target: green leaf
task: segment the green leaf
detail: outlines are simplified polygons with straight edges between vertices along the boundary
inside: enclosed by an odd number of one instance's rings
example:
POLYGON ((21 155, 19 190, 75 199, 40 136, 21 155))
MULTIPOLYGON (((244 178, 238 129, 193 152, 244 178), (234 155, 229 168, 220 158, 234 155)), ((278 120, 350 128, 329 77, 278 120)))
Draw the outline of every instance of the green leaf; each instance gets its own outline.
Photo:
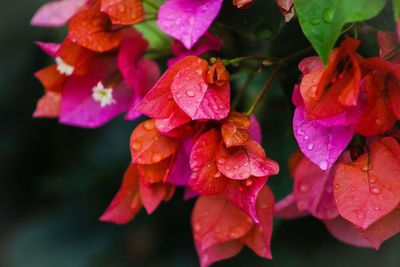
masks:
POLYGON ((393 0, 394 17, 394 18, 397 22, 400 18, 400 0, 393 0))
POLYGON ((302 30, 324 62, 326 63, 330 52, 340 35, 343 26, 347 23, 364 21, 374 17, 382 10, 385 5, 385 0, 323 0, 294 0, 296 12, 299 19, 302 30))

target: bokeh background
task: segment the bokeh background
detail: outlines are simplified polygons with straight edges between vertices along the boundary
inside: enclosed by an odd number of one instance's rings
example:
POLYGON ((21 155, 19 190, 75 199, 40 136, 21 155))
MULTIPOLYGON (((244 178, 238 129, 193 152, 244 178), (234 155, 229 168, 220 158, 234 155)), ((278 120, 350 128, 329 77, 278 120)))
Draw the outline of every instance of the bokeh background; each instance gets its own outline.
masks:
MULTIPOLYGON (((123 226, 101 223, 98 219, 118 189, 124 171, 130 160, 128 141, 131 131, 138 122, 127 122, 120 118, 99 129, 93 130, 81 129, 60 125, 54 120, 42 120, 30 118, 37 100, 42 93, 42 88, 33 76, 34 71, 48 64, 50 60, 32 43, 36 40, 53 41, 60 40, 63 35, 63 30, 33 28, 28 25, 32 14, 46 0, 0 0, 0 266, 11 267, 177 267, 199 266, 191 237, 190 216, 193 201, 181 202, 181 190, 170 203, 164 204, 150 217, 142 211, 132 223, 123 226)), ((337 241, 329 234, 322 223, 310 217, 291 221, 276 221, 272 243, 273 261, 265 261, 246 249, 236 258, 216 264, 214 266, 277 266, 281 267, 290 266, 308 267, 317 266, 379 266, 400 267, 400 238, 396 237, 385 243, 379 251, 352 247, 337 241)), ((282 198, 290 189, 291 182, 286 169, 286 157, 296 149, 290 130, 291 107, 285 96, 298 76, 296 68, 287 69, 282 81, 283 86, 287 85, 288 90, 280 90, 277 85, 268 93, 267 100, 258 110, 265 131, 264 142, 269 155, 280 162, 284 169, 279 176, 271 178, 271 185, 278 198, 282 198)), ((305 44, 294 21, 288 34, 283 33, 280 38, 289 38, 286 44, 296 50, 296 43, 305 44)), ((264 78, 259 76, 248 91, 254 95, 264 78)), ((282 44, 278 53, 284 53, 286 48, 282 44)))

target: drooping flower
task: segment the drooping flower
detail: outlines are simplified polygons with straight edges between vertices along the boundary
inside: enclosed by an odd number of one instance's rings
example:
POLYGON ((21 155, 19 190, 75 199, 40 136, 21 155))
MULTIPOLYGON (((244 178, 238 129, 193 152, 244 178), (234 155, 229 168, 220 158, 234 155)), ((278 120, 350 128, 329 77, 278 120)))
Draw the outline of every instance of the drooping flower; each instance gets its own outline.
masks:
POLYGON ((258 143, 251 139, 249 132, 244 133, 250 126, 250 121, 246 116, 236 113, 232 113, 221 127, 222 130, 212 129, 201 135, 194 145, 190 157, 190 165, 193 172, 188 185, 196 192, 203 195, 211 195, 220 194, 248 215, 256 222, 258 221, 255 204, 257 196, 267 181, 269 177, 278 173, 279 167, 277 163, 267 158, 263 149, 258 143), (232 127, 233 121, 236 121, 235 126, 232 127), (243 131, 237 131, 239 127, 243 131))
POLYGON ((271 259, 270 242, 272 234, 272 224, 274 197, 272 193, 268 187, 263 187, 258 196, 256 205, 256 209, 260 219, 260 223, 256 224, 244 213, 220 196, 202 196, 197 201, 192 214, 192 225, 196 248, 199 256, 201 267, 207 267, 215 262, 232 257, 238 254, 242 248, 246 245, 261 257, 271 259))
POLYGON ((159 9, 157 22, 160 29, 176 39, 180 40, 186 48, 190 50, 201 37, 205 34, 215 18, 216 18, 222 5, 222 0, 167 0, 159 9))
POLYGON ((204 60, 195 56, 188 56, 177 62, 168 69, 144 98, 140 104, 136 107, 136 110, 156 120, 157 126, 162 132, 168 132, 193 120, 222 120, 228 115, 230 107, 230 86, 229 81, 225 80, 217 83, 209 83, 208 76, 209 68, 208 63, 204 60), (161 105, 164 108, 160 109, 161 105))

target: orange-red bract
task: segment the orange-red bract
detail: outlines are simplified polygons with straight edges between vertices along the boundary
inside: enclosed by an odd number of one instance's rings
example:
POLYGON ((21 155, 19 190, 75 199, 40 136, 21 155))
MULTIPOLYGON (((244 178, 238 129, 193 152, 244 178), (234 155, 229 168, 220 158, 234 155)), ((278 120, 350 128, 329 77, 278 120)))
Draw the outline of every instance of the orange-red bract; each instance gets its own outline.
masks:
POLYGON ((254 224, 250 218, 241 211, 228 202, 222 197, 218 196, 200 197, 197 201, 192 214, 192 226, 196 247, 202 267, 206 267, 217 261, 231 257, 237 254, 245 244, 249 247, 257 254, 262 257, 271 258, 270 247, 270 241, 272 233, 272 220, 274 200, 272 192, 265 186, 261 191, 257 200, 257 211, 260 217, 260 224, 254 224))
POLYGON ((132 133, 131 138, 131 148, 132 162, 142 164, 151 164, 158 163, 174 154, 178 150, 179 141, 178 139, 165 136, 160 133, 155 126, 154 120, 148 120, 138 125, 132 133))
POLYGON ((69 22, 68 39, 86 48, 96 52, 106 52, 119 46, 122 38, 121 31, 116 31, 111 29, 112 25, 110 20, 106 13, 100 12, 100 2, 96 2, 95 4, 78 12, 69 22))
POLYGON ((144 19, 144 11, 143 4, 141 0, 101 0, 101 11, 107 13, 111 20, 113 24, 129 25, 138 23, 144 19))
POLYGON ((105 221, 112 222, 119 224, 124 224, 132 220, 139 211, 141 207, 140 195, 139 188, 139 184, 140 180, 135 163, 130 165, 124 175, 123 181, 121 187, 112 202, 104 213, 100 218, 101 221, 105 221))
POLYGON ((235 146, 242 145, 251 137, 248 131, 251 125, 249 117, 242 114, 233 111, 223 123, 221 127, 221 133, 225 144, 227 148, 235 146))
POLYGON ((372 144, 369 153, 361 155, 355 162, 348 164, 341 163, 338 168, 334 180, 334 194, 339 214, 354 224, 365 229, 392 211, 399 205, 400 199, 400 161, 398 157, 399 145, 396 140, 390 137, 375 140, 372 144))

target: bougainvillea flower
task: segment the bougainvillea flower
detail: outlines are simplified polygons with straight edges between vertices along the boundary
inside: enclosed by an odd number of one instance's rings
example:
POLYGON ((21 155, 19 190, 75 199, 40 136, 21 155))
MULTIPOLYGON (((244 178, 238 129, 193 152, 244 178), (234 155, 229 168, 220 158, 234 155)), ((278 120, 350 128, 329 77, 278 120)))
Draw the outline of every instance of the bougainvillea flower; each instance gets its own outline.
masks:
POLYGON ((339 216, 335 218, 330 220, 325 220, 324 222, 327 228, 332 235, 339 240, 345 243, 356 246, 361 247, 371 247, 370 243, 368 241, 361 237, 359 231, 355 228, 353 224, 339 216))
POLYGON ((313 119, 330 117, 338 114, 344 111, 348 106, 357 106, 360 91, 361 69, 359 61, 359 57, 356 52, 360 43, 357 39, 346 38, 339 48, 333 51, 330 56, 327 68, 320 67, 304 75, 300 85, 300 90, 307 112, 313 119))
POLYGON ((137 164, 130 164, 130 165, 125 173, 121 187, 111 203, 99 220, 103 221, 112 222, 118 224, 125 224, 132 220, 140 210, 143 205, 150 215, 163 200, 168 201, 172 196, 175 188, 167 184, 156 183, 152 185, 144 184, 137 170, 137 164))
POLYGON ((339 216, 335 219, 324 221, 326 226, 333 236, 346 243, 357 246, 368 247, 372 247, 377 249, 387 240, 400 232, 400 207, 397 207, 391 212, 364 230, 359 227, 357 227, 348 221, 339 216))
POLYGON ((293 196, 296 202, 299 212, 306 211, 315 217, 324 220, 331 219, 337 217, 338 213, 333 195, 333 181, 336 170, 335 167, 325 171, 322 170, 305 157, 304 157, 299 161, 294 173, 294 185, 293 196))
POLYGON ((60 93, 56 92, 47 92, 38 100, 36 108, 33 114, 33 117, 38 118, 56 118, 59 116, 61 107, 61 97, 60 93))
POLYGON ((172 52, 175 57, 168 60, 168 66, 172 65, 181 59, 185 57, 190 55, 199 56, 205 53, 212 51, 219 51, 222 46, 220 39, 216 36, 208 32, 189 50, 183 46, 181 42, 177 40, 174 41, 172 45, 172 52))
POLYGON ((116 48, 120 45, 122 38, 122 31, 114 30, 112 28, 113 26, 110 19, 107 14, 100 11, 100 2, 96 1, 86 8, 81 10, 69 20, 68 39, 86 48, 96 52, 105 52, 116 48))
POLYGON ((192 225, 196 248, 199 256, 201 267, 207 267, 215 262, 232 257, 239 253, 243 246, 246 245, 258 255, 271 260, 270 242, 272 234, 272 224, 274 197, 272 193, 268 187, 264 187, 261 191, 257 199, 257 209, 260 219, 260 223, 256 224, 245 214, 234 206, 229 203, 221 196, 216 196, 200 197, 197 201, 192 214, 192 225))
POLYGON ((393 88, 392 92, 398 90, 398 81, 392 79, 388 80, 384 74, 376 72, 367 75, 364 79, 363 85, 368 95, 368 102, 363 116, 357 124, 356 127, 356 131, 360 134, 366 136, 371 136, 381 134, 390 129, 396 123, 397 119, 393 111, 398 108, 391 109, 389 99, 390 94, 385 93, 388 88, 393 88))
POLYGON ((35 26, 52 27, 59 27, 65 25, 71 17, 75 15, 81 7, 83 7, 88 0, 57 0, 45 4, 36 12, 31 21, 31 24, 35 26))
POLYGON ((54 58, 56 64, 54 64, 36 72, 35 75, 43 85, 46 91, 59 92, 62 90, 64 84, 68 77, 74 74, 79 75, 83 75, 87 72, 88 64, 93 55, 93 53, 86 49, 67 40, 66 40, 61 44, 53 44, 38 42, 38 44, 42 49, 45 52, 54 58))
MULTIPOLYGON (((146 59, 142 59, 142 56, 147 47, 147 43, 137 31, 131 29, 132 33, 128 35, 129 38, 123 40, 118 57, 114 55, 94 57, 90 62, 87 73, 83 76, 75 75, 69 77, 62 91, 60 122, 66 124, 92 128, 101 126, 113 118, 124 112, 132 110, 136 105, 158 77, 159 71, 156 64, 146 59)), ((138 117, 139 113, 129 112, 126 118, 131 119, 138 117)))
POLYGON ((278 6, 281 12, 284 17, 286 22, 289 22, 293 17, 295 13, 294 5, 294 1, 292 0, 276 0, 278 6))
POLYGON ((279 201, 275 204, 274 215, 274 217, 278 218, 287 219, 293 219, 301 217, 308 215, 308 212, 303 211, 303 212, 299 211, 297 204, 293 195, 294 194, 289 194, 283 199, 279 201))
POLYGON ((157 22, 160 29, 176 39, 180 40, 187 49, 191 49, 198 40, 205 34, 215 18, 216 18, 222 5, 222 0, 168 0, 159 9, 157 22))
POLYGON ((193 147, 190 159, 190 164, 193 172, 188 184, 192 189, 200 194, 206 195, 221 194, 229 201, 243 211, 256 222, 258 222, 255 206, 255 202, 258 194, 267 181, 269 176, 277 174, 279 170, 277 163, 267 158, 263 149, 254 141, 250 139, 246 141, 240 146, 233 147, 234 151, 239 153, 249 151, 250 156, 246 159, 239 159, 248 161, 235 163, 235 158, 231 159, 229 154, 225 154, 223 158, 218 156, 220 149, 224 149, 225 153, 231 153, 225 146, 222 136, 215 128, 203 134, 198 140, 193 147), (232 173, 228 176, 223 172, 227 172, 228 168, 224 163, 230 166, 235 172, 237 176, 232 173), (240 164, 243 169, 239 170, 240 164))
POLYGON ((374 141, 371 145, 369 152, 360 156, 355 162, 347 164, 341 162, 338 168, 334 180, 334 195, 338 210, 340 215, 354 224, 365 229, 395 209, 400 204, 400 159, 398 158, 400 147, 396 139, 389 137, 385 137, 374 141))
POLYGON ((162 131, 166 131, 165 127, 171 130, 184 124, 192 120, 219 120, 223 119, 228 115, 230 107, 230 86, 228 81, 221 85, 209 84, 207 80, 207 73, 209 69, 208 63, 203 59, 193 56, 188 56, 174 64, 168 69, 144 98, 142 102, 135 108, 138 111, 162 123, 156 125, 162 131), (160 109, 161 105, 164 108, 160 109))
POLYGON ((300 149, 308 158, 323 170, 331 168, 350 142, 355 132, 352 126, 326 126, 318 120, 306 120, 305 111, 301 108, 296 108, 293 120, 293 128, 294 134, 300 149))
POLYGON ((180 141, 179 148, 177 154, 174 165, 171 170, 168 176, 167 181, 172 184, 180 186, 187 186, 188 182, 191 175, 190 160, 190 154, 193 146, 193 142, 192 138, 185 138, 180 141))
POLYGON ((143 4, 141 0, 101 0, 101 11, 107 14, 111 20, 113 24, 129 25, 138 23, 144 19, 144 9, 143 4))

